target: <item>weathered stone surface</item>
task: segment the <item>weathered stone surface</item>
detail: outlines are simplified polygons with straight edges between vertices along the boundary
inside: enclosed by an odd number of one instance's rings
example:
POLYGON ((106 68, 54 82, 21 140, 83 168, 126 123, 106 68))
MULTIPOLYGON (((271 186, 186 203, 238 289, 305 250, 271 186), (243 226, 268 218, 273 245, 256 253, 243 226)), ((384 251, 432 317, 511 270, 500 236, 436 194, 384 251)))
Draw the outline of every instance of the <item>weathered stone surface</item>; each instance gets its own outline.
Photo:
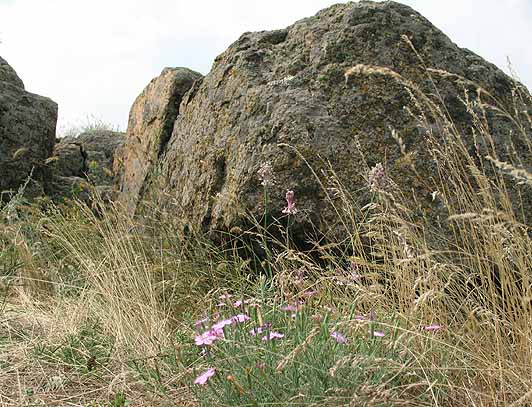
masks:
MULTIPOLYGON (((149 182, 141 182, 146 177, 127 174, 130 169, 149 168, 152 162, 126 166, 124 178, 143 183, 133 187, 142 198, 151 198, 182 222, 184 229, 205 231, 228 230, 235 226, 246 226, 244 212, 260 218, 264 212, 264 193, 256 176, 261 163, 271 162, 278 181, 269 191, 270 215, 281 218, 286 189, 293 189, 299 211, 292 219, 291 231, 300 241, 312 230, 328 233, 339 217, 327 198, 327 188, 335 186, 327 172, 329 161, 343 187, 362 205, 372 199, 366 177, 368 169, 381 161, 388 173, 406 193, 412 193, 429 208, 439 204, 433 201, 424 181, 438 177, 431 157, 422 147, 426 135, 406 107, 416 114, 420 113, 412 99, 418 87, 431 101, 442 99, 455 126, 480 161, 487 150, 485 140, 477 140, 476 152, 471 134, 472 119, 461 102, 466 88, 468 97, 476 99, 476 87, 457 80, 456 76, 438 73, 428 76, 426 67, 443 70, 478 83, 503 105, 510 106, 514 82, 496 67, 469 51, 460 48, 427 20, 409 7, 397 3, 364 1, 333 6, 282 30, 244 34, 216 59, 211 72, 194 86, 184 97, 167 146, 159 155, 157 167, 149 171, 153 177, 149 182), (392 129, 396 130, 421 177, 411 172, 392 134, 392 129), (360 64, 389 68, 379 72, 360 69, 346 78, 346 70, 360 64), (417 55, 402 37, 407 36, 417 51, 417 55)), ((515 158, 508 147, 512 141, 517 151, 527 151, 510 121, 490 111, 487 117, 497 149, 503 159, 515 158)), ((525 214, 530 212, 530 195, 521 190, 525 214)), ((339 226, 331 232, 338 236, 343 234, 339 226)), ((442 129, 434 122, 436 134, 442 129)), ((523 166, 530 168, 530 162, 522 162, 523 166)))
POLYGON ((26 91, 22 82, 14 70, 8 65, 6 61, 0 58, 0 192, 7 191, 16 191, 27 178, 33 170, 33 178, 41 187, 31 189, 37 191, 42 190, 49 175, 45 161, 51 154, 55 140, 55 133, 57 117, 57 104, 48 98, 33 94, 26 91))
POLYGON ((72 142, 59 141, 54 147, 54 151, 53 154, 56 160, 54 164, 56 173, 64 177, 68 177, 73 176, 82 178, 87 170, 86 163, 86 154, 83 149, 82 145, 72 142))
POLYGON ((90 186, 86 178, 75 176, 63 176, 55 174, 50 180, 48 184, 48 195, 52 197, 55 201, 60 201, 66 198, 75 198, 87 202, 90 200, 90 186))
POLYGON ((0 56, 0 82, 7 82, 12 84, 20 88, 24 89, 25 87, 23 82, 13 68, 0 56))
POLYGON ((87 182, 104 191, 106 198, 110 195, 109 190, 115 182, 113 171, 113 163, 116 152, 121 148, 124 142, 124 133, 104 130, 96 130, 83 133, 75 137, 66 137, 60 140, 55 146, 51 166, 54 170, 48 193, 54 197, 86 196, 87 182))
POLYGON ((153 79, 137 98, 131 108, 125 144, 122 152, 115 162, 115 171, 118 175, 117 188, 119 192, 118 199, 130 213, 134 212, 147 176, 153 168, 163 151, 170 137, 183 95, 189 90, 195 81, 200 79, 203 75, 186 68, 165 68, 159 76, 153 79))

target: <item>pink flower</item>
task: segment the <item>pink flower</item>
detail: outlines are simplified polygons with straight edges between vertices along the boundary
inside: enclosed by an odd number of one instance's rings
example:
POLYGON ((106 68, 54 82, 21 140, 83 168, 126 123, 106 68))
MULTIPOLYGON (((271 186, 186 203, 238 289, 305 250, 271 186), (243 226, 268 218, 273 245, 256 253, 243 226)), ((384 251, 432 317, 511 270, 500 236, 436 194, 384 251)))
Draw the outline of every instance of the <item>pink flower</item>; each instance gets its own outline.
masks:
POLYGON ((281 310, 289 312, 293 312, 298 311, 299 308, 298 305, 289 304, 289 305, 282 307, 281 310))
POLYGON ((238 300, 233 303, 233 307, 237 308, 243 305, 247 305, 251 307, 255 307, 259 305, 253 302, 253 300, 249 299, 248 299, 244 300, 238 300))
POLYGON ((261 341, 266 341, 274 339, 282 339, 284 336, 284 334, 277 332, 274 331, 270 332, 261 338, 263 340, 261 341))
POLYGON ((234 296, 230 294, 222 294, 224 295, 220 295, 219 298, 220 299, 228 299, 234 296))
POLYGON ((263 325, 256 328, 254 328, 249 331, 250 335, 255 336, 263 332, 263 330, 267 329, 271 327, 271 323, 268 323, 268 322, 263 325))
POLYGON ((384 188, 387 184, 387 177, 383 166, 381 163, 377 163, 369 172, 368 177, 368 183, 371 191, 374 192, 385 189, 384 188))
POLYGON ((256 327, 258 328, 253 328, 249 331, 250 335, 255 336, 258 334, 262 333, 263 331, 263 327, 256 327))
POLYGON ((331 337, 335 339, 337 343, 341 344, 345 344, 349 342, 348 341, 346 337, 340 333, 336 331, 334 331, 331 333, 331 337))
POLYGON ((214 368, 209 368, 204 372, 202 373, 195 379, 194 384, 202 385, 206 384, 206 383, 210 377, 211 377, 216 373, 216 369, 214 368))
POLYGON ((349 272, 349 277, 355 282, 360 282, 362 276, 359 272, 360 268, 358 264, 354 262, 352 262, 350 263, 349 272))
POLYGON ((231 325, 235 323, 241 323, 246 321, 250 319, 251 318, 247 315, 243 314, 239 314, 227 319, 225 319, 218 322, 212 326, 213 331, 214 330, 223 330, 224 326, 231 325))
POLYGON ((442 329, 444 327, 441 325, 437 324, 434 324, 423 327, 423 329, 426 331, 437 331, 442 329))
POLYGON ((231 321, 239 323, 242 323, 248 320, 250 320, 250 317, 247 315, 243 314, 239 314, 232 317, 231 316, 231 321))
POLYGON ((355 283, 361 282, 360 281, 362 277, 362 275, 357 273, 352 273, 351 272, 350 277, 355 283))
POLYGON ((282 210, 282 213, 290 215, 295 215, 298 211, 295 205, 294 195, 294 191, 290 190, 289 189, 286 193, 285 198, 287 202, 287 206, 282 210))
POLYGON ((274 185, 275 182, 273 170, 272 166, 270 162, 266 162, 261 165, 261 166, 257 172, 258 175, 261 182, 261 185, 265 186, 269 186, 274 185))
POLYGON ((372 333, 374 337, 384 337, 385 335, 385 333, 380 331, 373 331, 372 333))
POLYGON ((204 323, 208 321, 208 317, 201 319, 195 322, 194 324, 196 328, 198 328, 204 324, 204 323))
POLYGON ((195 337, 195 343, 197 346, 210 345, 211 345, 217 340, 224 337, 223 329, 215 330, 217 329, 211 329, 195 337))
POLYGON ((225 319, 218 322, 212 326, 212 329, 217 331, 222 330, 225 326, 233 324, 235 322, 231 319, 225 319))

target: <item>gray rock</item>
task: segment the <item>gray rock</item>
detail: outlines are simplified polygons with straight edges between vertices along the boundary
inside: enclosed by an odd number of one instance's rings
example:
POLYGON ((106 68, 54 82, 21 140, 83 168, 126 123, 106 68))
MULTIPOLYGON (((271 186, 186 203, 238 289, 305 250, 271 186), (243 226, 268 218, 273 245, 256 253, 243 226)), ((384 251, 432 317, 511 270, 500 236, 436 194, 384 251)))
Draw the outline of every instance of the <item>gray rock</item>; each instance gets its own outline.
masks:
POLYGON ((84 177, 84 175, 87 170, 86 165, 86 154, 81 145, 74 142, 59 141, 54 148, 54 156, 56 161, 54 165, 57 174, 64 177, 68 177, 72 176, 77 177, 84 177))
MULTIPOLYGON (((339 181, 361 207, 373 197, 366 178, 369 168, 381 162, 389 175, 405 193, 420 201, 434 219, 445 213, 433 201, 426 181, 437 179, 436 167, 424 143, 427 135, 405 107, 415 114, 421 113, 411 98, 418 88, 433 102, 444 101, 450 117, 480 166, 489 148, 486 140, 477 140, 476 146, 471 132, 472 118, 460 100, 465 94, 476 100, 476 82, 492 94, 484 100, 491 103, 495 100, 512 110, 512 90, 517 84, 497 68, 471 52, 460 48, 422 16, 409 7, 393 2, 364 1, 333 6, 282 30, 244 34, 215 60, 212 70, 184 96, 167 146, 156 154, 145 154, 140 141, 129 154, 138 156, 136 165, 125 165, 124 179, 131 179, 134 200, 151 199, 182 223, 183 230, 205 232, 249 227, 246 214, 261 218, 264 212, 264 193, 256 173, 263 162, 271 161, 278 182, 269 191, 269 215, 281 219, 286 189, 294 189, 299 212, 292 218, 291 232, 300 243, 312 232, 342 238, 346 232, 338 222, 337 209, 331 203, 329 189, 336 185, 329 171, 329 164, 339 181), (418 172, 406 164, 391 129, 401 138, 418 172), (348 70, 360 64, 387 68, 370 69, 358 68, 345 75, 348 70), (436 72, 428 76, 426 66, 450 73, 436 72), (403 34, 409 38, 417 53, 402 39, 403 34)), ((497 151, 503 160, 515 160, 510 144, 526 158, 526 137, 530 137, 530 128, 522 139, 510 120, 490 112, 487 117, 497 151)), ((531 199, 524 186, 512 186, 514 194, 522 197, 524 216, 530 216, 531 199)), ((437 134, 442 126, 426 112, 437 134)), ((521 165, 531 168, 529 159, 521 165)))
POLYGON ((23 82, 13 68, 0 56, 0 82, 7 82, 17 87, 24 89, 25 87, 23 82))
POLYGON ((49 183, 49 188, 48 193, 54 200, 59 201, 68 198, 74 198, 86 202, 90 202, 90 186, 88 183, 86 178, 74 176, 66 176, 54 175, 49 183))
POLYGON ((190 89, 195 81, 201 79, 202 75, 186 68, 165 68, 160 75, 152 80, 135 101, 130 111, 128 127, 125 145, 115 164, 115 171, 118 175, 117 185, 118 193, 117 199, 130 213, 134 213, 144 185, 150 181, 146 178, 163 152, 170 137, 183 95, 190 89))
MULTIPOLYGON (((48 98, 33 94, 26 91, 22 82, 13 69, 8 65, 6 61, 0 58, 0 192, 15 191, 20 187, 31 173, 33 178, 40 186, 31 190, 41 191, 50 175, 45 162, 51 154, 55 140, 55 133, 57 117, 57 104, 48 98)), ((3 199, 7 199, 8 194, 3 194, 3 199)))
POLYGON ((114 183, 113 165, 115 154, 122 146, 124 142, 124 133, 104 130, 95 130, 83 133, 75 137, 66 137, 59 140, 54 149, 54 155, 51 165, 53 169, 53 179, 48 192, 53 198, 74 197, 88 197, 87 193, 88 183, 98 188, 104 186, 106 198, 111 194, 107 191, 114 183), (81 184, 80 179, 86 180, 81 184))

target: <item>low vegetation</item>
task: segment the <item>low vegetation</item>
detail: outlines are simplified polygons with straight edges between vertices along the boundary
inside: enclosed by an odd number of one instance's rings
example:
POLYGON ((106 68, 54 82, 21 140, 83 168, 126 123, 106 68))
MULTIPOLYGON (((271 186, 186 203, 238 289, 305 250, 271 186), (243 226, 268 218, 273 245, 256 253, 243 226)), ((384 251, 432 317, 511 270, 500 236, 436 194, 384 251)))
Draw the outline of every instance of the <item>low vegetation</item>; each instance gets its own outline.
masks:
MULTIPOLYGON (((432 181, 432 198, 447 214, 438 227, 420 203, 409 198, 407 192, 397 190, 386 164, 368 168, 366 174, 371 202, 361 208, 339 184, 335 192, 339 223, 351 232, 347 241, 314 242, 312 251, 299 251, 290 234, 290 218, 297 210, 297 195, 288 193, 283 218, 266 225, 257 219, 253 232, 230 236, 216 245, 203 236, 182 240, 172 217, 161 212, 132 221, 117 208, 94 197, 92 207, 75 201, 59 206, 45 199, 26 203, 21 192, 1 209, 0 258, 1 305, 0 310, 0 405, 7 406, 175 406, 261 406, 266 405, 363 406, 524 406, 532 404, 532 256, 531 231, 518 199, 508 193, 508 183, 521 183, 523 194, 531 194, 532 176, 516 161, 502 161, 489 146, 496 136, 490 132, 485 113, 490 108, 514 121, 529 155, 531 151, 530 128, 532 121, 527 111, 506 112, 498 106, 474 105, 464 100, 474 118, 476 138, 484 140, 490 151, 479 163, 463 144, 461 134, 446 117, 444 106, 431 105, 432 119, 419 114, 419 125, 426 130, 426 142, 441 178, 432 181)), ((266 193, 275 176, 266 163, 259 172, 266 193)), ((397 136, 406 163, 410 155, 397 136)), ((525 95, 516 84, 515 98, 525 95)))
POLYGON ((87 115, 83 120, 79 120, 75 123, 71 123, 63 126, 58 129, 58 137, 62 138, 65 137, 76 137, 83 133, 97 131, 107 131, 120 132, 121 130, 119 125, 113 124, 93 115, 87 115))

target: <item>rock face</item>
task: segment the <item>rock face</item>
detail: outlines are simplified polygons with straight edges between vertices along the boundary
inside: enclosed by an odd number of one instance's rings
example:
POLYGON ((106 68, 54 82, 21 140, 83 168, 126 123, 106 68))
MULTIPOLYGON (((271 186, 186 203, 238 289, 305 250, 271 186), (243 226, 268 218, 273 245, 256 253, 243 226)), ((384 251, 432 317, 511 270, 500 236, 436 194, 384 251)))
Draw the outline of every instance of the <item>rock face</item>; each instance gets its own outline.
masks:
MULTIPOLYGON (((37 195, 44 191, 46 181, 49 177, 49 172, 45 163, 46 159, 51 155, 55 140, 55 135, 57 116, 57 104, 50 99, 27 92, 22 81, 4 59, 0 58, 0 192, 7 191, 16 191, 31 173, 34 181, 32 191, 25 191, 31 195, 37 195)), ((7 199, 9 194, 3 194, 3 199, 7 199)))
POLYGON ((48 193, 56 198, 78 196, 85 193, 87 181, 96 187, 104 198, 109 198, 114 181, 113 164, 116 153, 122 148, 124 141, 124 133, 104 130, 95 130, 83 133, 75 137, 67 137, 60 139, 54 148, 52 164, 53 168, 53 175, 48 193))
POLYGON ((149 181, 147 177, 153 169, 164 150, 172 132, 173 126, 178 114, 181 101, 183 96, 202 75, 186 68, 165 68, 159 76, 153 79, 138 97, 131 108, 125 145, 120 157, 115 163, 115 172, 119 174, 117 183, 119 192, 118 199, 130 213, 134 213, 137 203, 141 197, 141 191, 149 181))
MULTIPOLYGON (((152 114, 136 119, 143 108, 142 94, 132 111, 127 147, 130 164, 124 166, 122 190, 131 208, 144 198, 152 199, 182 222, 184 230, 211 231, 246 226, 245 212, 260 218, 264 212, 264 193, 256 174, 263 162, 271 162, 277 182, 268 192, 271 215, 281 219, 286 189, 294 190, 298 213, 292 217, 291 233, 302 239, 312 228, 326 234, 338 217, 328 198, 328 188, 336 186, 327 171, 330 164, 340 182, 362 205, 371 199, 367 178, 368 169, 382 162, 388 173, 405 191, 412 191, 430 207, 432 199, 422 180, 438 176, 428 154, 418 149, 427 135, 410 113, 419 114, 412 97, 418 88, 431 100, 442 99, 455 126, 475 153, 471 131, 472 119, 460 100, 466 88, 468 97, 476 98, 476 87, 457 79, 457 75, 479 84, 503 105, 510 105, 514 82, 496 67, 469 51, 458 47, 427 20, 409 7, 397 3, 364 1, 333 6, 282 30, 244 34, 217 58, 210 73, 192 87, 184 96, 167 145, 161 149, 161 137, 149 135, 152 114), (406 152, 416 152, 411 157, 420 177, 415 177, 404 163, 395 135, 401 137, 406 152), (436 72, 429 78, 426 66, 451 73, 436 72), (403 35, 410 40, 417 53, 413 51, 403 35), (386 68, 370 69, 360 64, 386 68)), ((487 117, 502 159, 513 159, 506 149, 511 141, 517 150, 526 151, 522 139, 512 139, 512 122, 491 112, 487 117)), ((163 92, 156 111, 164 111, 171 99, 163 92)), ((487 151, 483 141, 478 141, 479 161, 487 151)), ((157 134, 170 125, 156 123, 157 134)), ((341 227, 334 234, 342 234, 341 227)))

